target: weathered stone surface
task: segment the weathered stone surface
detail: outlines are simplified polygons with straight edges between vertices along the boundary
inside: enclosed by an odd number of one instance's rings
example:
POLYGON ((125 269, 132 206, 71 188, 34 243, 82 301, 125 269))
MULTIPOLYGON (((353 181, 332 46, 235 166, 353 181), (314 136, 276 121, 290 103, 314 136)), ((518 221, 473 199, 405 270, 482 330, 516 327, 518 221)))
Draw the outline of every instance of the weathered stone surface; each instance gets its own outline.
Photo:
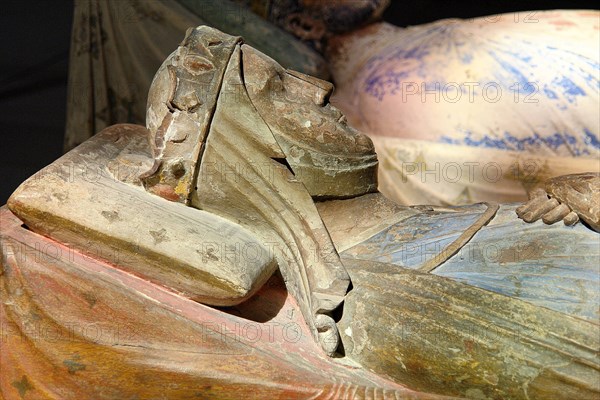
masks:
POLYGON ((38 399, 68 400, 97 399, 115 400, 168 398, 173 399, 337 399, 344 400, 378 398, 398 400, 443 400, 447 397, 416 392, 357 367, 326 356, 318 348, 302 319, 300 311, 279 277, 274 277, 259 291, 250 304, 245 303, 227 312, 200 304, 110 264, 99 260, 92 249, 87 254, 23 228, 19 220, 3 206, 0 210, 0 264, 5 270, 0 276, 0 324, 2 331, 0 346, 0 397, 7 400, 38 399))
POLYGON ((22 184, 9 199, 8 206, 31 230, 59 241, 80 251, 95 251, 96 256, 116 265, 120 268, 180 292, 190 298, 207 304, 228 305, 240 303, 259 289, 277 267, 271 252, 240 226, 215 215, 147 194, 140 186, 139 174, 153 162, 149 153, 148 132, 144 127, 132 125, 116 125, 106 129, 42 170, 22 184), (137 187, 121 181, 136 183, 137 187))
POLYGON ((169 200, 189 204, 189 200, 197 173, 198 164, 214 110, 216 104, 214 100, 219 92, 224 69, 234 48, 241 38, 228 35, 206 26, 190 28, 178 49, 169 56, 161 66, 154 78, 149 92, 146 125, 151 133, 151 141, 155 163, 144 175, 143 180, 148 190, 169 200))
POLYGON ((343 315, 339 323, 346 356, 374 372, 406 384, 415 389, 479 399, 594 399, 600 394, 600 363, 598 357, 600 346, 599 328, 597 323, 586 321, 430 274, 426 274, 383 263, 343 258, 355 288, 346 297, 343 315))
MULTIPOLYGON (((242 76, 242 49, 237 47, 227 69, 203 155, 196 185, 197 189, 192 196, 192 206, 214 213, 239 224, 252 232, 272 248, 289 290, 296 299, 313 334, 327 353, 333 354, 338 347, 339 339, 336 326, 330 314, 342 302, 349 284, 349 279, 342 265, 310 195, 303 184, 285 164, 286 156, 268 126, 259 115, 248 97, 242 76)), ((253 69, 244 63, 247 72, 253 69)))
POLYGON ((400 206, 386 198, 380 193, 370 193, 365 195, 349 199, 317 202, 316 206, 323 221, 333 241, 338 252, 341 252, 363 242, 378 233, 420 212, 416 209, 400 206))
POLYGON ((336 198, 351 197, 376 191, 377 185, 377 159, 372 142, 368 137, 347 125, 343 114, 329 103, 329 98, 333 91, 333 84, 299 73, 285 70, 268 57, 248 46, 243 46, 244 82, 253 105, 272 131, 297 179, 302 182, 312 196, 319 198, 336 198))
POLYGON ((330 315, 341 303, 348 287, 349 280, 311 198, 345 198, 376 191, 377 159, 370 139, 345 125, 342 114, 327 102, 334 87, 329 83, 298 72, 286 71, 273 60, 248 46, 240 44, 240 40, 205 27, 189 30, 181 47, 168 58, 157 74, 150 92, 147 125, 152 134, 155 164, 142 178, 145 186, 152 193, 220 215, 251 230, 265 243, 276 245, 275 255, 293 295, 297 297, 309 325, 327 353, 333 354, 339 345, 337 330, 330 315), (267 190, 279 195, 265 197, 260 202, 248 193, 267 190))

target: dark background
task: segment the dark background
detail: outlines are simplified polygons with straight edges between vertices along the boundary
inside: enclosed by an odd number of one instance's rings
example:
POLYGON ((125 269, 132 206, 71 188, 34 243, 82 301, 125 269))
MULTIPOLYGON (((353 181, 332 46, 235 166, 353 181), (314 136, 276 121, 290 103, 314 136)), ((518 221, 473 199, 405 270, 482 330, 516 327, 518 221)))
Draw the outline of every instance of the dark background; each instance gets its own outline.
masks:
MULTIPOLYGON (((5 203, 12 191, 25 179, 61 155, 64 129, 69 46, 73 11, 73 0, 3 0, 0 6, 0 25, 2 32, 0 43, 0 205, 5 203)), ((400 26, 414 25, 451 17, 468 18, 512 11, 559 9, 595 8, 596 1, 520 1, 498 0, 494 2, 482 0, 475 1, 422 0, 410 1, 393 0, 383 19, 400 26)))

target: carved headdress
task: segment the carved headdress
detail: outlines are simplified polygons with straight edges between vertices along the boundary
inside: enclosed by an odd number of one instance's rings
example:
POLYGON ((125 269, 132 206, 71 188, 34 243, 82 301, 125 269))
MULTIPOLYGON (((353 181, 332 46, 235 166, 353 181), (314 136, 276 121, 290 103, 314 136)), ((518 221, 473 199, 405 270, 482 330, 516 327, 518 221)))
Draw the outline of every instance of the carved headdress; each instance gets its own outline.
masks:
POLYGON ((148 97, 146 125, 150 132, 155 161, 153 169, 146 174, 145 183, 147 189, 170 200, 188 204, 193 187, 201 154, 215 108, 225 69, 236 46, 241 43, 241 38, 228 35, 209 27, 201 26, 188 29, 186 36, 180 45, 163 63, 157 72, 151 85, 148 97))

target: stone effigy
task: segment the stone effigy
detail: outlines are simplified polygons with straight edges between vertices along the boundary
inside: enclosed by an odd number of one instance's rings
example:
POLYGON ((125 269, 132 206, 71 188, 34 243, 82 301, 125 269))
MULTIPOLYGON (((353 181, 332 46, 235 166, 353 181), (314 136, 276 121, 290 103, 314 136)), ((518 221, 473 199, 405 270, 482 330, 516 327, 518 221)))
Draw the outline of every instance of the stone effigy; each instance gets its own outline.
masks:
POLYGON ((442 398, 446 395, 473 398, 595 398, 599 390, 598 257, 598 227, 598 175, 572 176, 555 180, 523 206, 486 203, 462 207, 398 206, 377 192, 377 161, 371 141, 347 125, 342 114, 327 102, 334 86, 313 77, 285 69, 241 40, 205 26, 189 30, 180 47, 168 57, 156 74, 148 98, 147 127, 126 124, 109 127, 24 182, 1 211, 2 275, 0 387, 3 398, 288 398, 442 398))

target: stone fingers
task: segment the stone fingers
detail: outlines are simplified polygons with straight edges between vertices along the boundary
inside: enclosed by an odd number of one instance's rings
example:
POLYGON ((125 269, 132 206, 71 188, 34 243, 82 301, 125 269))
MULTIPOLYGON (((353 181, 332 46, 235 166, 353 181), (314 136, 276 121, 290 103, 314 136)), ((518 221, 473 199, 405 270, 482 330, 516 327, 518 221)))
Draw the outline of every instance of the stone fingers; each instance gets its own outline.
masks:
POLYGON ((551 211, 561 204, 555 199, 548 199, 548 197, 540 196, 541 197, 536 197, 531 200, 523 206, 518 208, 517 211, 518 216, 527 222, 533 222, 541 218, 545 214, 551 211))
POLYGON ((571 210, 571 208, 565 204, 560 202, 554 198, 550 198, 546 192, 542 188, 537 188, 529 193, 529 201, 516 209, 518 217, 529 223, 537 221, 541 218, 544 223, 549 224, 553 224, 561 220, 568 226, 574 225, 579 221, 579 217, 577 213, 571 210))
POLYGON ((564 221, 565 225, 570 226, 574 225, 579 221, 579 217, 578 214, 573 211, 571 211, 564 219, 564 221))
POLYGON ((548 195, 542 188, 537 188, 530 192, 529 193, 529 201, 525 203, 516 209, 516 212, 520 219, 525 214, 538 206, 548 199, 548 195))
POLYGON ((547 213, 550 212, 559 206, 561 204, 557 200, 552 198, 553 199, 548 199, 543 202, 539 207, 535 209, 530 211, 523 216, 523 219, 528 222, 532 222, 537 220, 547 213))
POLYGON ((547 224, 553 224, 559 221, 564 219, 571 211, 567 205, 563 204, 559 204, 559 205, 543 215, 542 218, 543 222, 547 224))
POLYGON ((540 203, 545 200, 540 198, 540 199, 531 200, 518 207, 516 210, 517 215, 521 218, 522 218, 524 214, 528 212, 535 207, 535 204, 540 203))

